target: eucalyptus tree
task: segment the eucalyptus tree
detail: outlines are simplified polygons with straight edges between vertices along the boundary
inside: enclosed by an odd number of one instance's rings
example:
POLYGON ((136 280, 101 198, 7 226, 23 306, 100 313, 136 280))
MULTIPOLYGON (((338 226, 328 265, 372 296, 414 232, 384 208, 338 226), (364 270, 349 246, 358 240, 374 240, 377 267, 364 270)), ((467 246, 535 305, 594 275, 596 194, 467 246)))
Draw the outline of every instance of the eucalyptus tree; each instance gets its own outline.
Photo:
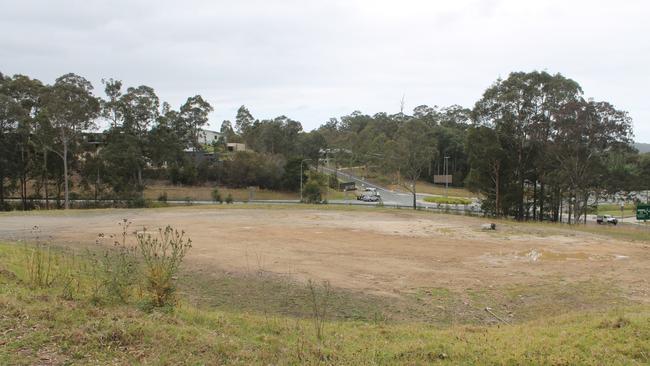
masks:
POLYGON ((429 160, 435 158, 435 140, 431 137, 430 130, 425 123, 417 119, 413 119, 403 123, 397 132, 396 138, 390 142, 388 149, 390 161, 394 169, 398 170, 401 176, 405 178, 402 184, 412 195, 413 209, 417 209, 416 200, 417 200, 416 183, 429 164, 429 160))
POLYGON ((56 132, 56 138, 62 150, 53 150, 63 161, 64 173, 64 196, 65 208, 69 209, 69 148, 79 143, 80 133, 95 128, 95 120, 98 116, 100 111, 100 103, 92 94, 93 86, 88 80, 76 74, 70 73, 57 78, 54 84, 47 88, 43 96, 43 108, 52 126, 56 132))
POLYGON ((491 212, 498 217, 503 214, 503 197, 504 187, 508 185, 507 174, 509 167, 509 161, 507 154, 500 141, 499 135, 494 129, 484 126, 477 126, 469 129, 466 144, 467 148, 469 165, 471 166, 467 180, 467 185, 471 190, 479 192, 484 197, 483 204, 484 211, 491 212))
POLYGON ((548 169, 542 164, 549 160, 545 152, 553 136, 554 118, 559 108, 566 104, 579 99, 582 92, 578 84, 560 75, 551 75, 545 72, 512 72, 506 80, 499 79, 487 89, 474 108, 473 117, 477 124, 494 128, 499 135, 503 148, 510 153, 510 158, 514 161, 511 179, 517 182, 517 192, 516 217, 521 221, 527 211, 524 205, 525 198, 525 181, 530 180, 536 181, 533 186, 537 186, 536 168, 548 169), (540 158, 536 167, 535 160, 536 155, 540 158))
POLYGON ((120 107, 123 118, 122 130, 127 137, 126 139, 132 146, 129 147, 128 151, 132 152, 132 157, 135 167, 137 180, 138 190, 142 190, 144 187, 142 172, 146 165, 148 153, 148 137, 150 129, 158 119, 159 113, 160 101, 154 90, 150 87, 142 85, 136 88, 130 87, 125 94, 120 97, 120 107))
POLYGON ((246 107, 247 106, 242 105, 238 110, 236 115, 235 124, 235 131, 241 136, 246 135, 251 127, 252 127, 255 120, 250 112, 246 107))
POLYGON ((10 77, 6 77, 0 72, 0 210, 5 208, 5 196, 7 193, 6 181, 11 178, 11 172, 14 171, 15 160, 13 157, 13 147, 14 143, 13 139, 15 135, 13 132, 17 125, 18 106, 14 100, 6 93, 7 84, 11 81, 10 77))
POLYGON ((554 154, 558 169, 568 188, 568 199, 570 212, 572 212, 574 221, 578 221, 582 215, 586 215, 586 208, 591 193, 595 190, 603 188, 605 180, 604 176, 606 172, 605 159, 609 151, 618 144, 631 144, 632 130, 631 119, 627 112, 618 110, 608 102, 600 102, 579 100, 564 105, 558 112, 554 154))
POLYGON ((199 141, 202 131, 201 129, 208 123, 208 115, 213 111, 213 107, 199 95, 188 98, 186 102, 180 108, 179 119, 182 124, 183 135, 188 143, 187 146, 196 150, 201 148, 199 141))
POLYGON ((35 126, 35 117, 38 115, 40 103, 40 94, 43 86, 41 82, 23 75, 16 75, 11 78, 5 79, 2 85, 1 93, 5 96, 5 103, 8 103, 9 113, 4 117, 10 120, 9 125, 13 127, 9 133, 13 140, 9 145, 9 157, 13 156, 14 162, 16 166, 20 185, 20 193, 23 209, 27 209, 28 183, 34 164, 34 147, 32 136, 35 126), (12 148, 16 149, 13 155, 12 148))

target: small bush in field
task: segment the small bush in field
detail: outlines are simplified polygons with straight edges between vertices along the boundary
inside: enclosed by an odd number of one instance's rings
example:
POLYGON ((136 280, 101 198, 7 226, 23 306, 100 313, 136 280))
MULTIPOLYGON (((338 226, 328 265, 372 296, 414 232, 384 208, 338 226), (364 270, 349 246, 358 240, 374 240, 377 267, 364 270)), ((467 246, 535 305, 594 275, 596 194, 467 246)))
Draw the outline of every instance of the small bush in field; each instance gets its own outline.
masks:
MULTIPOLYGON (((102 275, 102 286, 110 300, 117 301, 124 303, 128 302, 130 296, 133 290, 133 286, 137 281, 139 266, 136 254, 136 247, 127 243, 127 239, 131 222, 124 218, 119 224, 123 230, 118 237, 110 236, 113 240, 112 247, 104 252, 98 263, 101 269, 102 275)), ((100 233, 98 242, 105 236, 100 233)))
POLYGON ((143 270, 144 279, 146 283, 146 289, 151 297, 152 306, 159 307, 169 306, 174 304, 174 295, 176 288, 174 283, 175 277, 184 258, 187 252, 191 247, 191 239, 185 237, 185 232, 173 229, 170 225, 163 229, 159 229, 155 235, 145 231, 136 234, 137 244, 142 257, 144 267, 143 270))
POLYGON ((233 202, 234 201, 231 193, 228 193, 228 194, 225 201, 228 204, 232 204, 233 202))
POLYGON ((215 187, 212 191, 211 193, 213 201, 216 202, 221 203, 223 202, 221 194, 218 188, 215 187))
POLYGON ((160 194, 159 193, 158 200, 160 202, 167 202, 168 198, 167 192, 165 191, 160 194))

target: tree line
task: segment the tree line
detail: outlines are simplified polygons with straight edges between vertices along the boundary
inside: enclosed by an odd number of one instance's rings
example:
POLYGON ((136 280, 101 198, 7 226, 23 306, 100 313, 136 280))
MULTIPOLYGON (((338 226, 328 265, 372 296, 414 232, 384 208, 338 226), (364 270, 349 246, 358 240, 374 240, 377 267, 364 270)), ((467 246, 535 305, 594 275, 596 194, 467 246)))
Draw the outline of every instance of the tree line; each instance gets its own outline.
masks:
POLYGON ((481 195, 484 210, 492 215, 539 220, 558 220, 562 212, 568 209, 574 221, 584 217, 589 203, 604 193, 647 189, 650 176, 650 157, 638 154, 632 147, 631 117, 610 104, 585 98, 579 83, 561 75, 542 72, 516 72, 494 82, 471 109, 455 105, 446 107, 420 105, 411 112, 366 114, 356 111, 346 116, 331 119, 311 132, 304 131, 301 123, 284 116, 271 119, 255 119, 245 105, 238 109, 234 123, 224 120, 220 129, 221 138, 208 146, 201 137, 213 107, 199 95, 191 97, 176 110, 159 99, 153 88, 146 86, 124 88, 121 81, 112 79, 102 80, 104 96, 94 96, 91 82, 75 74, 65 74, 49 85, 23 75, 0 76, 0 205, 6 209, 5 197, 18 193, 23 210, 28 208, 31 198, 41 198, 49 208, 51 198, 66 208, 72 191, 96 198, 140 198, 148 180, 164 180, 176 184, 216 184, 234 187, 258 186, 271 189, 299 190, 301 165, 318 164, 323 158, 338 166, 367 166, 400 183, 412 193, 415 208, 417 180, 433 181, 434 176, 445 173, 445 159, 454 185, 465 186, 481 195), (225 142, 245 143, 247 151, 228 153, 225 142), (98 121, 104 121, 104 131, 98 131, 98 121))
POLYGON ((303 131, 301 124, 283 116, 270 120, 255 120, 243 105, 237 113, 235 131, 229 121, 224 121, 221 128, 221 138, 211 144, 205 144, 204 131, 213 108, 200 94, 190 97, 177 110, 159 99, 153 88, 144 85, 125 88, 121 81, 113 79, 102 80, 104 97, 93 95, 93 84, 77 74, 62 75, 51 86, 24 75, 7 76, 0 73, 0 209, 11 208, 6 198, 19 196, 21 209, 31 208, 33 198, 43 200, 45 207, 56 206, 69 207, 70 198, 115 199, 128 200, 140 198, 148 180, 160 180, 189 185, 205 183, 222 184, 234 187, 258 186, 271 189, 297 190, 300 182, 300 162, 308 155, 316 162, 324 140, 315 138, 318 134, 303 131), (246 142, 250 150, 231 154, 225 160, 227 142, 246 142), (101 122, 107 127, 98 132, 101 122))

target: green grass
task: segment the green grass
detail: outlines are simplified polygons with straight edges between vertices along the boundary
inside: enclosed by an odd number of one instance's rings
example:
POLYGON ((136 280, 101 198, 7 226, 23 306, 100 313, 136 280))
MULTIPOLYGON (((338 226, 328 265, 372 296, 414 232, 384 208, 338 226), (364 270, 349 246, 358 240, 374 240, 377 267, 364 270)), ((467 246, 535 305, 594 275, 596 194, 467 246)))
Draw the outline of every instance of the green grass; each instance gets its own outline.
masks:
POLYGON ((424 198, 425 202, 445 204, 454 204, 467 205, 473 203, 470 199, 458 197, 450 197, 432 196, 428 196, 424 198))
MULTIPOLYGON (((615 217, 620 218, 622 213, 621 210, 620 205, 614 204, 602 204, 597 206, 597 215, 610 215, 615 217)), ((623 212, 623 217, 636 217, 636 205, 627 203, 629 204, 625 204, 623 212)))
MULTIPOLYGON (((27 282, 25 259, 31 248, 20 245, 0 244, 0 364, 22 365, 41 364, 226 364, 244 365, 259 364, 415 365, 433 364, 547 364, 551 365, 598 364, 617 365, 648 364, 650 356, 650 306, 624 304, 618 291, 609 284, 588 281, 575 283, 552 279, 542 284, 509 286, 498 291, 482 288, 471 289, 461 294, 442 288, 419 289, 411 294, 413 301, 421 303, 420 309, 433 313, 472 304, 475 310, 471 317, 484 317, 474 325, 457 321, 444 325, 409 320, 394 322, 380 319, 330 317, 325 323, 323 339, 317 339, 312 319, 306 315, 282 314, 275 311, 263 312, 242 303, 230 307, 196 304, 190 295, 173 310, 145 312, 135 304, 123 305, 92 302, 83 289, 92 283, 93 277, 80 276, 80 289, 70 301, 63 298, 63 282, 57 279, 50 288, 31 288, 27 282), (491 306, 494 313, 515 324, 504 324, 492 318, 492 326, 483 325, 490 316, 482 309, 491 306), (566 311, 566 303, 588 311, 566 311), (516 321, 521 315, 532 320, 516 321)), ((289 301, 300 294, 282 289, 275 284, 256 284, 257 288, 246 289, 244 280, 234 279, 229 291, 238 289, 241 296, 252 300, 255 293, 267 293, 263 286, 284 294, 289 301)), ((70 268, 90 270, 84 266, 84 258, 55 250, 57 274, 70 268)), ((225 292, 217 290, 209 297, 218 302, 228 302, 225 292)), ((364 312, 369 310, 352 301, 347 304, 364 312)), ((206 279, 197 285, 209 287, 213 279, 206 279)))

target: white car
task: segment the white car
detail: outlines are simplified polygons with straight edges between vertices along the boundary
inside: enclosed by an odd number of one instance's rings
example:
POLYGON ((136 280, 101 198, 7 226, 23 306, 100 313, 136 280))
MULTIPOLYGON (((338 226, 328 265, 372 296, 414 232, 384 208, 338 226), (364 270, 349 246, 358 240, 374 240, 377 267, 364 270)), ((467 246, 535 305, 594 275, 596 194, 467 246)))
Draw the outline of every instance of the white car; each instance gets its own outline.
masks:
POLYGON ((617 225, 618 221, 618 219, 610 215, 598 215, 596 220, 598 224, 610 224, 617 225))
POLYGON ((363 196, 362 194, 361 200, 365 202, 378 202, 380 199, 380 195, 378 194, 364 194, 363 196))

